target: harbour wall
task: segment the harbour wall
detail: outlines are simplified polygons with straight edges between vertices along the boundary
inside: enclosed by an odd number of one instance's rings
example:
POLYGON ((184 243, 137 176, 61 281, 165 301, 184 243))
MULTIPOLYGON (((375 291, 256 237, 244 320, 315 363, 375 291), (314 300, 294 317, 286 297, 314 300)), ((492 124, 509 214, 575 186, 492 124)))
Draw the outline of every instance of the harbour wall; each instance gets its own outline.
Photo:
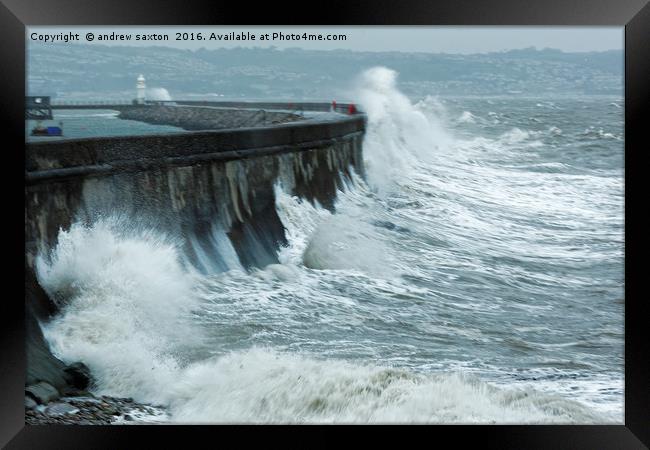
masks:
MULTIPOLYGON (((327 115, 326 119, 313 118, 274 125, 141 136, 126 136, 34 142, 26 144, 25 230, 26 309, 29 321, 46 321, 57 311, 57 302, 40 288, 34 275, 37 256, 47 259, 56 244, 60 230, 68 230, 73 223, 91 224, 101 217, 121 217, 135 228, 152 228, 179 241, 188 264, 202 273, 220 272, 229 269, 229 261, 234 259, 246 270, 278 262, 278 250, 286 241, 284 228, 275 210, 275 185, 280 184, 285 191, 333 210, 337 189, 342 189, 351 169, 363 176, 362 145, 366 117, 361 114, 345 115, 327 115)), ((36 332, 28 332, 28 383, 47 381, 61 390, 61 363, 51 356, 36 327, 31 326, 36 332)))

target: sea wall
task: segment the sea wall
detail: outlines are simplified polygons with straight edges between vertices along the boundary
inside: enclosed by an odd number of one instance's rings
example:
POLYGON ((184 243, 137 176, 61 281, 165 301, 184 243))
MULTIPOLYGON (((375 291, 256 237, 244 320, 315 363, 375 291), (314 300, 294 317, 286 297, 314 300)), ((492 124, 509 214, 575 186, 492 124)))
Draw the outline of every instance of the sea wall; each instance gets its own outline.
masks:
POLYGON ((68 230, 73 223, 91 224, 100 217, 119 217, 135 228, 156 230, 179 241, 188 264, 203 273, 226 271, 233 260, 245 269, 276 263, 279 248, 286 242, 283 226, 276 212, 274 186, 279 183, 288 192, 332 209, 337 189, 343 189, 342 177, 348 177, 352 169, 363 176, 362 145, 366 117, 357 114, 322 120, 316 118, 270 126, 147 136, 131 136, 31 142, 26 145, 25 228, 26 313, 27 323, 28 383, 47 382, 62 391, 66 389, 67 378, 64 365, 50 353, 36 323, 46 321, 57 309, 56 304, 38 285, 35 268, 37 256, 47 258, 56 244, 60 230, 68 230))
POLYGON ((305 121, 267 127, 163 135, 82 139, 28 143, 26 155, 26 255, 28 267, 33 267, 36 254, 46 254, 55 243, 59 229, 67 229, 74 221, 91 222, 100 215, 114 214, 131 217, 143 225, 154 224, 164 232, 183 237, 204 234, 206 227, 216 225, 228 231, 244 267, 275 261, 273 247, 284 240, 274 212, 274 184, 279 181, 294 193, 331 209, 336 189, 341 186, 339 176, 353 167, 362 174, 361 145, 364 127, 364 116, 344 116, 338 121, 305 121), (258 226, 277 231, 254 260, 247 245, 254 240, 253 229, 258 226))

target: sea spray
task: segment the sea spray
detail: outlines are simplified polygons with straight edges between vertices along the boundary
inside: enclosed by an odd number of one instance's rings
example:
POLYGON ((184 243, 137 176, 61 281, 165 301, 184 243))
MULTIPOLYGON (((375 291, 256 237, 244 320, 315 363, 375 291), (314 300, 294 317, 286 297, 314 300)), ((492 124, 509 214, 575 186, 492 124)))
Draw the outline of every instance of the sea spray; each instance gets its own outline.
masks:
POLYGON ((212 361, 194 365, 185 370, 181 379, 171 387, 175 400, 171 407, 174 420, 183 423, 388 423, 531 423, 548 422, 561 423, 582 422, 598 422, 601 418, 584 410, 579 404, 556 397, 541 395, 532 391, 508 392, 493 388, 474 378, 453 374, 426 376, 412 372, 373 365, 361 365, 335 360, 325 361, 308 357, 279 353, 270 349, 255 348, 245 351, 232 353, 212 361))
POLYGON ((279 215, 286 229, 290 247, 282 251, 285 255, 281 260, 318 270, 354 270, 378 276, 393 276, 393 263, 390 257, 391 252, 386 248, 389 244, 381 236, 368 214, 372 206, 373 201, 367 190, 364 181, 350 169, 352 178, 346 183, 346 190, 337 192, 336 214, 331 214, 326 209, 295 197, 288 196, 280 187, 276 185, 276 196, 279 215))
POLYGON ((167 89, 159 87, 152 88, 147 88, 146 93, 146 99, 154 101, 172 101, 172 98, 170 94, 167 89))
MULTIPOLYGON (((172 422, 183 423, 247 422, 260 423, 397 423, 591 423, 605 420, 575 402, 531 391, 502 391, 474 378, 456 374, 428 374, 382 364, 345 361, 257 345, 243 350, 232 334, 239 320, 243 325, 269 323, 254 333, 280 331, 273 325, 298 326, 299 316, 292 318, 299 303, 289 295, 306 288, 316 295, 319 291, 319 276, 287 261, 287 268, 267 267, 268 276, 256 276, 233 270, 213 277, 190 276, 179 263, 178 248, 153 231, 130 230, 108 220, 87 227, 76 224, 59 234, 59 243, 49 258, 39 258, 39 278, 47 290, 61 301, 62 311, 46 328, 46 335, 56 353, 67 361, 84 360, 96 375, 98 393, 132 397, 139 401, 166 405, 172 422), (208 348, 204 340, 209 328, 213 332, 208 348), (225 327, 222 342, 215 327, 225 327)), ((284 209, 283 219, 304 217, 307 230, 317 230, 319 221, 332 215, 284 194, 278 196, 279 210, 284 209)), ((313 297, 310 309, 325 307, 329 314, 346 311, 347 323, 354 323, 355 301, 337 306, 333 297, 313 297)))
MULTIPOLYGON (((375 67, 364 71, 356 82, 356 100, 362 107, 368 118, 368 127, 364 141, 365 163, 371 185, 380 190, 390 189, 391 185, 404 179, 419 166, 420 162, 430 160, 438 152, 452 144, 453 140, 443 127, 433 108, 416 108, 408 98, 397 89, 397 72, 384 67, 375 67)), ((421 103, 420 107, 432 103, 430 98, 428 102, 421 103)))
POLYGON ((170 239, 152 230, 131 228, 124 219, 101 219, 92 226, 73 224, 69 231, 60 231, 57 246, 48 257, 42 256, 37 259, 37 270, 39 281, 62 310, 44 329, 54 352, 66 361, 82 360, 88 364, 96 378, 98 391, 132 397, 142 401, 160 401, 161 387, 169 381, 168 377, 182 362, 184 358, 175 356, 201 344, 200 330, 192 325, 191 314, 199 299, 192 293, 193 279, 181 266, 177 246, 170 239))

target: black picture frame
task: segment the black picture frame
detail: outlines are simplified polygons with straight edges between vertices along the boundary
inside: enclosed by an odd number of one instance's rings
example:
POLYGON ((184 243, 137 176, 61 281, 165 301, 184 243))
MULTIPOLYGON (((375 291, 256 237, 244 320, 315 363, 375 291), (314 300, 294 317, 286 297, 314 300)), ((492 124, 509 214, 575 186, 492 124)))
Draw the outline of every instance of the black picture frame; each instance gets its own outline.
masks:
MULTIPOLYGON (((341 25, 557 25, 625 26, 625 417, 625 424, 618 426, 501 426, 454 426, 418 427, 427 443, 453 442, 455 447, 470 442, 489 447, 526 449, 539 448, 605 449, 646 448, 650 443, 650 358, 647 320, 650 316, 641 277, 645 247, 643 243, 648 221, 641 212, 633 219, 633 211, 642 208, 642 154, 648 149, 644 117, 650 117, 650 4, 645 0, 552 0, 529 2, 513 0, 468 0, 437 2, 413 1, 334 1, 295 5, 260 2, 248 4, 232 2, 145 0, 136 2, 121 0, 86 1, 82 0, 0 0, 1 98, 0 113, 5 134, 3 177, 5 181, 4 222, 9 228, 5 237, 13 254, 5 259, 9 275, 2 303, 2 333, 0 445, 10 448, 108 448, 132 447, 135 437, 145 439, 149 447, 156 441, 169 444, 172 437, 196 438, 203 434, 222 436, 224 428, 185 426, 128 427, 122 426, 25 426, 24 403, 24 385, 25 369, 23 309, 18 259, 24 256, 24 247, 19 238, 24 229, 20 218, 24 216, 24 191, 20 192, 24 178, 19 168, 24 165, 24 144, 25 50, 25 27, 39 25, 260 25, 264 24, 341 25), (11 284, 16 290, 6 289, 11 284)), ((307 431, 318 432, 319 444, 339 442, 324 431, 339 431, 341 427, 304 427, 307 431)), ((380 438, 398 427, 374 427, 370 434, 380 438)), ((254 438, 256 434, 237 426, 243 435, 239 442, 254 438)))

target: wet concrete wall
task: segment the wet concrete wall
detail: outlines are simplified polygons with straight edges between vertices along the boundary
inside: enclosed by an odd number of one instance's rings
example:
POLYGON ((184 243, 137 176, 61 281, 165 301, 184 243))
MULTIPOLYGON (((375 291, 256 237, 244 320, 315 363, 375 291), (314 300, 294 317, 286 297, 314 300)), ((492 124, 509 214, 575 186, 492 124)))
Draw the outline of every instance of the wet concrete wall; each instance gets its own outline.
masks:
POLYGON ((68 386, 64 364, 51 354, 38 325, 56 312, 57 307, 39 285, 35 273, 36 256, 47 257, 56 244, 59 231, 68 229, 75 221, 91 225, 98 217, 117 216, 133 227, 153 228, 182 242, 184 255, 197 270, 207 272, 226 270, 225 257, 215 239, 227 239, 244 269, 275 263, 280 246, 286 242, 284 229, 275 209, 275 185, 279 183, 288 192, 332 209, 337 189, 343 188, 343 179, 353 170, 363 176, 362 143, 366 117, 357 114, 324 120, 314 119, 261 127, 148 136, 131 136, 34 142, 26 144, 25 169, 25 246, 27 349, 27 385, 45 381, 63 393, 68 386))
MULTIPOLYGON (((32 267, 36 255, 46 253, 55 243, 59 228, 67 229, 73 221, 91 222, 99 215, 116 214, 129 216, 143 224, 151 223, 169 233, 182 237, 207 227, 216 221, 240 240, 250 240, 245 231, 236 231, 245 224, 263 222, 272 229, 279 229, 274 218, 274 184, 280 182, 294 193, 332 208, 336 188, 342 186, 339 177, 353 167, 358 173, 363 174, 361 147, 365 121, 363 116, 343 116, 337 121, 303 121, 269 127, 148 136, 94 138, 28 143, 26 154, 26 254, 28 267, 32 267)), ((269 248, 267 262, 274 259, 269 248)), ((283 241, 278 230, 277 242, 283 241)))

